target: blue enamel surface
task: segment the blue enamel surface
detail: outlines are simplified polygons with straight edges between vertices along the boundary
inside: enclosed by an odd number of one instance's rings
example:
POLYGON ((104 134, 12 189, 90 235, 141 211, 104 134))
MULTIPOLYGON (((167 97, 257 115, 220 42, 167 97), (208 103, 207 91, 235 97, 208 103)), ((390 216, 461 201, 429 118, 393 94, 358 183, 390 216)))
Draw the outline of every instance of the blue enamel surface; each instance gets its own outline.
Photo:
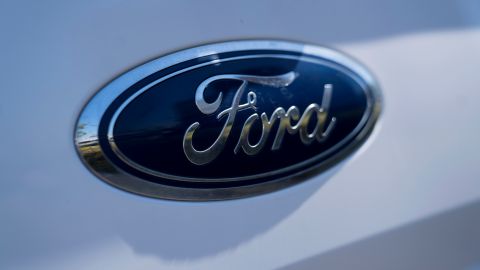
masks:
MULTIPOLYGON (((328 159, 349 143, 344 139, 358 127, 367 109, 368 104, 364 82, 348 69, 326 59, 282 51, 263 51, 259 50, 213 55, 192 60, 159 71, 131 86, 113 102, 102 119, 100 130, 100 141, 103 150, 112 162, 129 173, 154 182, 171 185, 200 187, 224 187, 245 185, 263 182, 290 175, 316 165, 328 159), (264 148, 258 155, 250 156, 241 151, 235 154, 233 150, 239 138, 243 124, 248 116, 255 112, 260 113, 265 112, 269 117, 277 107, 289 108, 294 105, 298 107, 301 114, 310 103, 321 104, 324 84, 333 84, 333 90, 328 119, 334 116, 337 120, 331 134, 326 141, 304 145, 297 134, 286 134, 280 149, 274 151, 270 150, 279 122, 274 125, 264 148), (226 118, 217 119, 218 112, 230 107, 233 96, 240 85, 239 81, 223 80, 212 84, 205 93, 206 100, 212 103, 218 95, 220 88, 224 96, 223 101, 218 111, 210 115, 202 114, 195 104, 195 92, 198 85, 209 77, 222 74, 244 74, 262 76, 272 76, 293 71, 299 75, 291 85, 281 88, 275 88, 252 83, 248 85, 248 90, 257 93, 257 110, 249 109, 238 112, 231 134, 223 151, 218 158, 206 165, 195 165, 188 160, 183 152, 182 141, 186 130, 193 122, 200 122, 200 127, 193 137, 194 146, 198 149, 204 149, 211 145, 220 133, 226 118), (147 85, 178 70, 179 74, 151 86, 127 105, 120 113, 114 124, 113 134, 116 144, 121 152, 132 161, 150 170, 176 176, 181 180, 155 176, 140 171, 120 160, 110 148, 106 138, 107 129, 113 115, 128 98, 147 85), (253 176, 264 175, 240 181, 214 183, 201 181, 201 179, 224 179, 253 176), (282 173, 267 174, 298 164, 302 165, 282 173), (204 63, 211 63, 194 69, 182 72, 184 69, 204 63), (194 182, 181 181, 182 177, 200 179, 194 182), (241 59, 223 61, 234 57, 241 59), (343 142, 339 149, 338 142, 343 142), (321 153, 326 154, 318 159, 321 153), (331 151, 336 145, 338 149, 331 151)), ((250 136, 250 141, 257 142, 262 130, 261 121, 255 121, 250 136)), ((315 116, 309 126, 311 131, 316 121, 315 116)), ((245 92, 241 103, 247 102, 245 92)))

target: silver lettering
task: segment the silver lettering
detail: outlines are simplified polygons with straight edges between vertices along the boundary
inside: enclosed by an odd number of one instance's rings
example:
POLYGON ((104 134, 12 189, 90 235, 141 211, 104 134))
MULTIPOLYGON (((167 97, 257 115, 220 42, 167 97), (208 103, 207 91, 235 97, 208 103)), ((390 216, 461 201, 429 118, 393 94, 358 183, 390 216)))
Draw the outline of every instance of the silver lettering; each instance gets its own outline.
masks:
MULTIPOLYGON (((325 84, 321 106, 315 103, 309 104, 300 118, 300 111, 298 107, 292 106, 286 111, 281 107, 276 108, 269 119, 265 112, 259 114, 255 112, 247 118, 244 124, 238 141, 234 150, 235 155, 241 150, 248 155, 256 155, 263 149, 273 126, 278 118, 279 124, 271 150, 276 150, 280 149, 286 131, 292 135, 298 133, 303 144, 308 145, 315 141, 322 142, 328 138, 336 122, 336 118, 332 116, 327 126, 326 126, 333 88, 332 84, 325 84), (252 125, 260 118, 262 125, 262 133, 257 143, 251 144, 249 136, 252 125), (312 132, 308 132, 308 126, 314 113, 316 117, 316 125, 312 132), (296 124, 291 125, 294 120, 296 124)), ((257 110, 257 97, 255 92, 249 91, 247 95, 247 103, 239 104, 249 82, 279 88, 285 87, 291 84, 298 75, 293 72, 276 76, 256 76, 229 74, 213 76, 202 82, 197 89, 195 96, 195 102, 199 110, 204 114, 211 114, 217 112, 222 102, 223 95, 221 91, 214 102, 208 103, 204 98, 204 93, 209 84, 215 81, 224 79, 237 80, 242 82, 235 94, 230 107, 218 113, 217 117, 218 121, 227 116, 225 123, 216 140, 211 146, 204 150, 197 150, 193 145, 194 132, 200 127, 200 123, 196 122, 189 126, 183 138, 183 146, 184 152, 189 161, 197 165, 203 165, 212 162, 223 150, 233 127, 236 115, 240 111, 250 109, 257 110)))

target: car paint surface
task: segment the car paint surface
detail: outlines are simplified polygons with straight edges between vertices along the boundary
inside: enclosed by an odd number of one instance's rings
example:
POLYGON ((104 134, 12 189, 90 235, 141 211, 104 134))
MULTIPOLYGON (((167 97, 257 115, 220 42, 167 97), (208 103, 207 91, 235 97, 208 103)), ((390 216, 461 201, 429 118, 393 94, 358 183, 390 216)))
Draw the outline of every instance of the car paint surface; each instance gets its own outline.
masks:
POLYGON ((350 269, 363 257, 360 269, 480 269, 480 143, 480 105, 480 3, 474 0, 456 1, 301 1, 0 1, 0 165, 0 269, 318 269, 319 265, 332 269, 350 269), (177 50, 212 42, 249 38, 286 39, 333 47, 353 56, 370 69, 382 87, 385 104, 378 126, 367 143, 349 159, 307 182, 281 191, 246 199, 217 202, 176 202, 145 198, 115 189, 103 183, 87 170, 76 154, 73 141, 75 121, 89 98, 116 76, 146 61, 177 50))

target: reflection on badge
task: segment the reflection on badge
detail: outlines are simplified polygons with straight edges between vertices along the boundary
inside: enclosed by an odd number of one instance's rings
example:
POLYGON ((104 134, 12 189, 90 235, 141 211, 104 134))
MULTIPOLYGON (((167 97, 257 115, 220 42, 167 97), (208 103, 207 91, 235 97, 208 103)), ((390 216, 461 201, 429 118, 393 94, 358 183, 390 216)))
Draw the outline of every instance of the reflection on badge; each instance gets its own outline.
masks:
POLYGON ((201 201, 240 198, 273 191, 307 180, 306 173, 320 173, 342 160, 359 147, 372 131, 381 109, 381 98, 378 87, 370 73, 354 60, 332 49, 283 41, 262 41, 236 41, 207 45, 181 51, 156 59, 131 70, 108 84, 91 99, 82 112, 77 123, 75 143, 84 162, 94 173, 109 184, 134 193, 157 198, 201 201))

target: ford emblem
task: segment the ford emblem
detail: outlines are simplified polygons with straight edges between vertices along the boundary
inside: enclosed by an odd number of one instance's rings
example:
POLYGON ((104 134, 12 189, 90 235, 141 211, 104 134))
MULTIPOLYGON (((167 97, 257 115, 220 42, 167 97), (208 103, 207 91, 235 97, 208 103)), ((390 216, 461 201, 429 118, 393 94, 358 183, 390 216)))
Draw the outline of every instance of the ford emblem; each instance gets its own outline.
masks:
POLYGON ((283 41, 249 41, 219 43, 192 48, 161 57, 130 70, 105 86, 90 100, 83 110, 76 125, 75 142, 79 153, 84 162, 96 175, 113 186, 135 193, 151 197, 180 200, 214 200, 240 198, 273 191, 304 181, 336 164, 361 146, 373 129, 381 109, 381 100, 379 89, 372 76, 364 67, 346 55, 328 48, 283 41))

